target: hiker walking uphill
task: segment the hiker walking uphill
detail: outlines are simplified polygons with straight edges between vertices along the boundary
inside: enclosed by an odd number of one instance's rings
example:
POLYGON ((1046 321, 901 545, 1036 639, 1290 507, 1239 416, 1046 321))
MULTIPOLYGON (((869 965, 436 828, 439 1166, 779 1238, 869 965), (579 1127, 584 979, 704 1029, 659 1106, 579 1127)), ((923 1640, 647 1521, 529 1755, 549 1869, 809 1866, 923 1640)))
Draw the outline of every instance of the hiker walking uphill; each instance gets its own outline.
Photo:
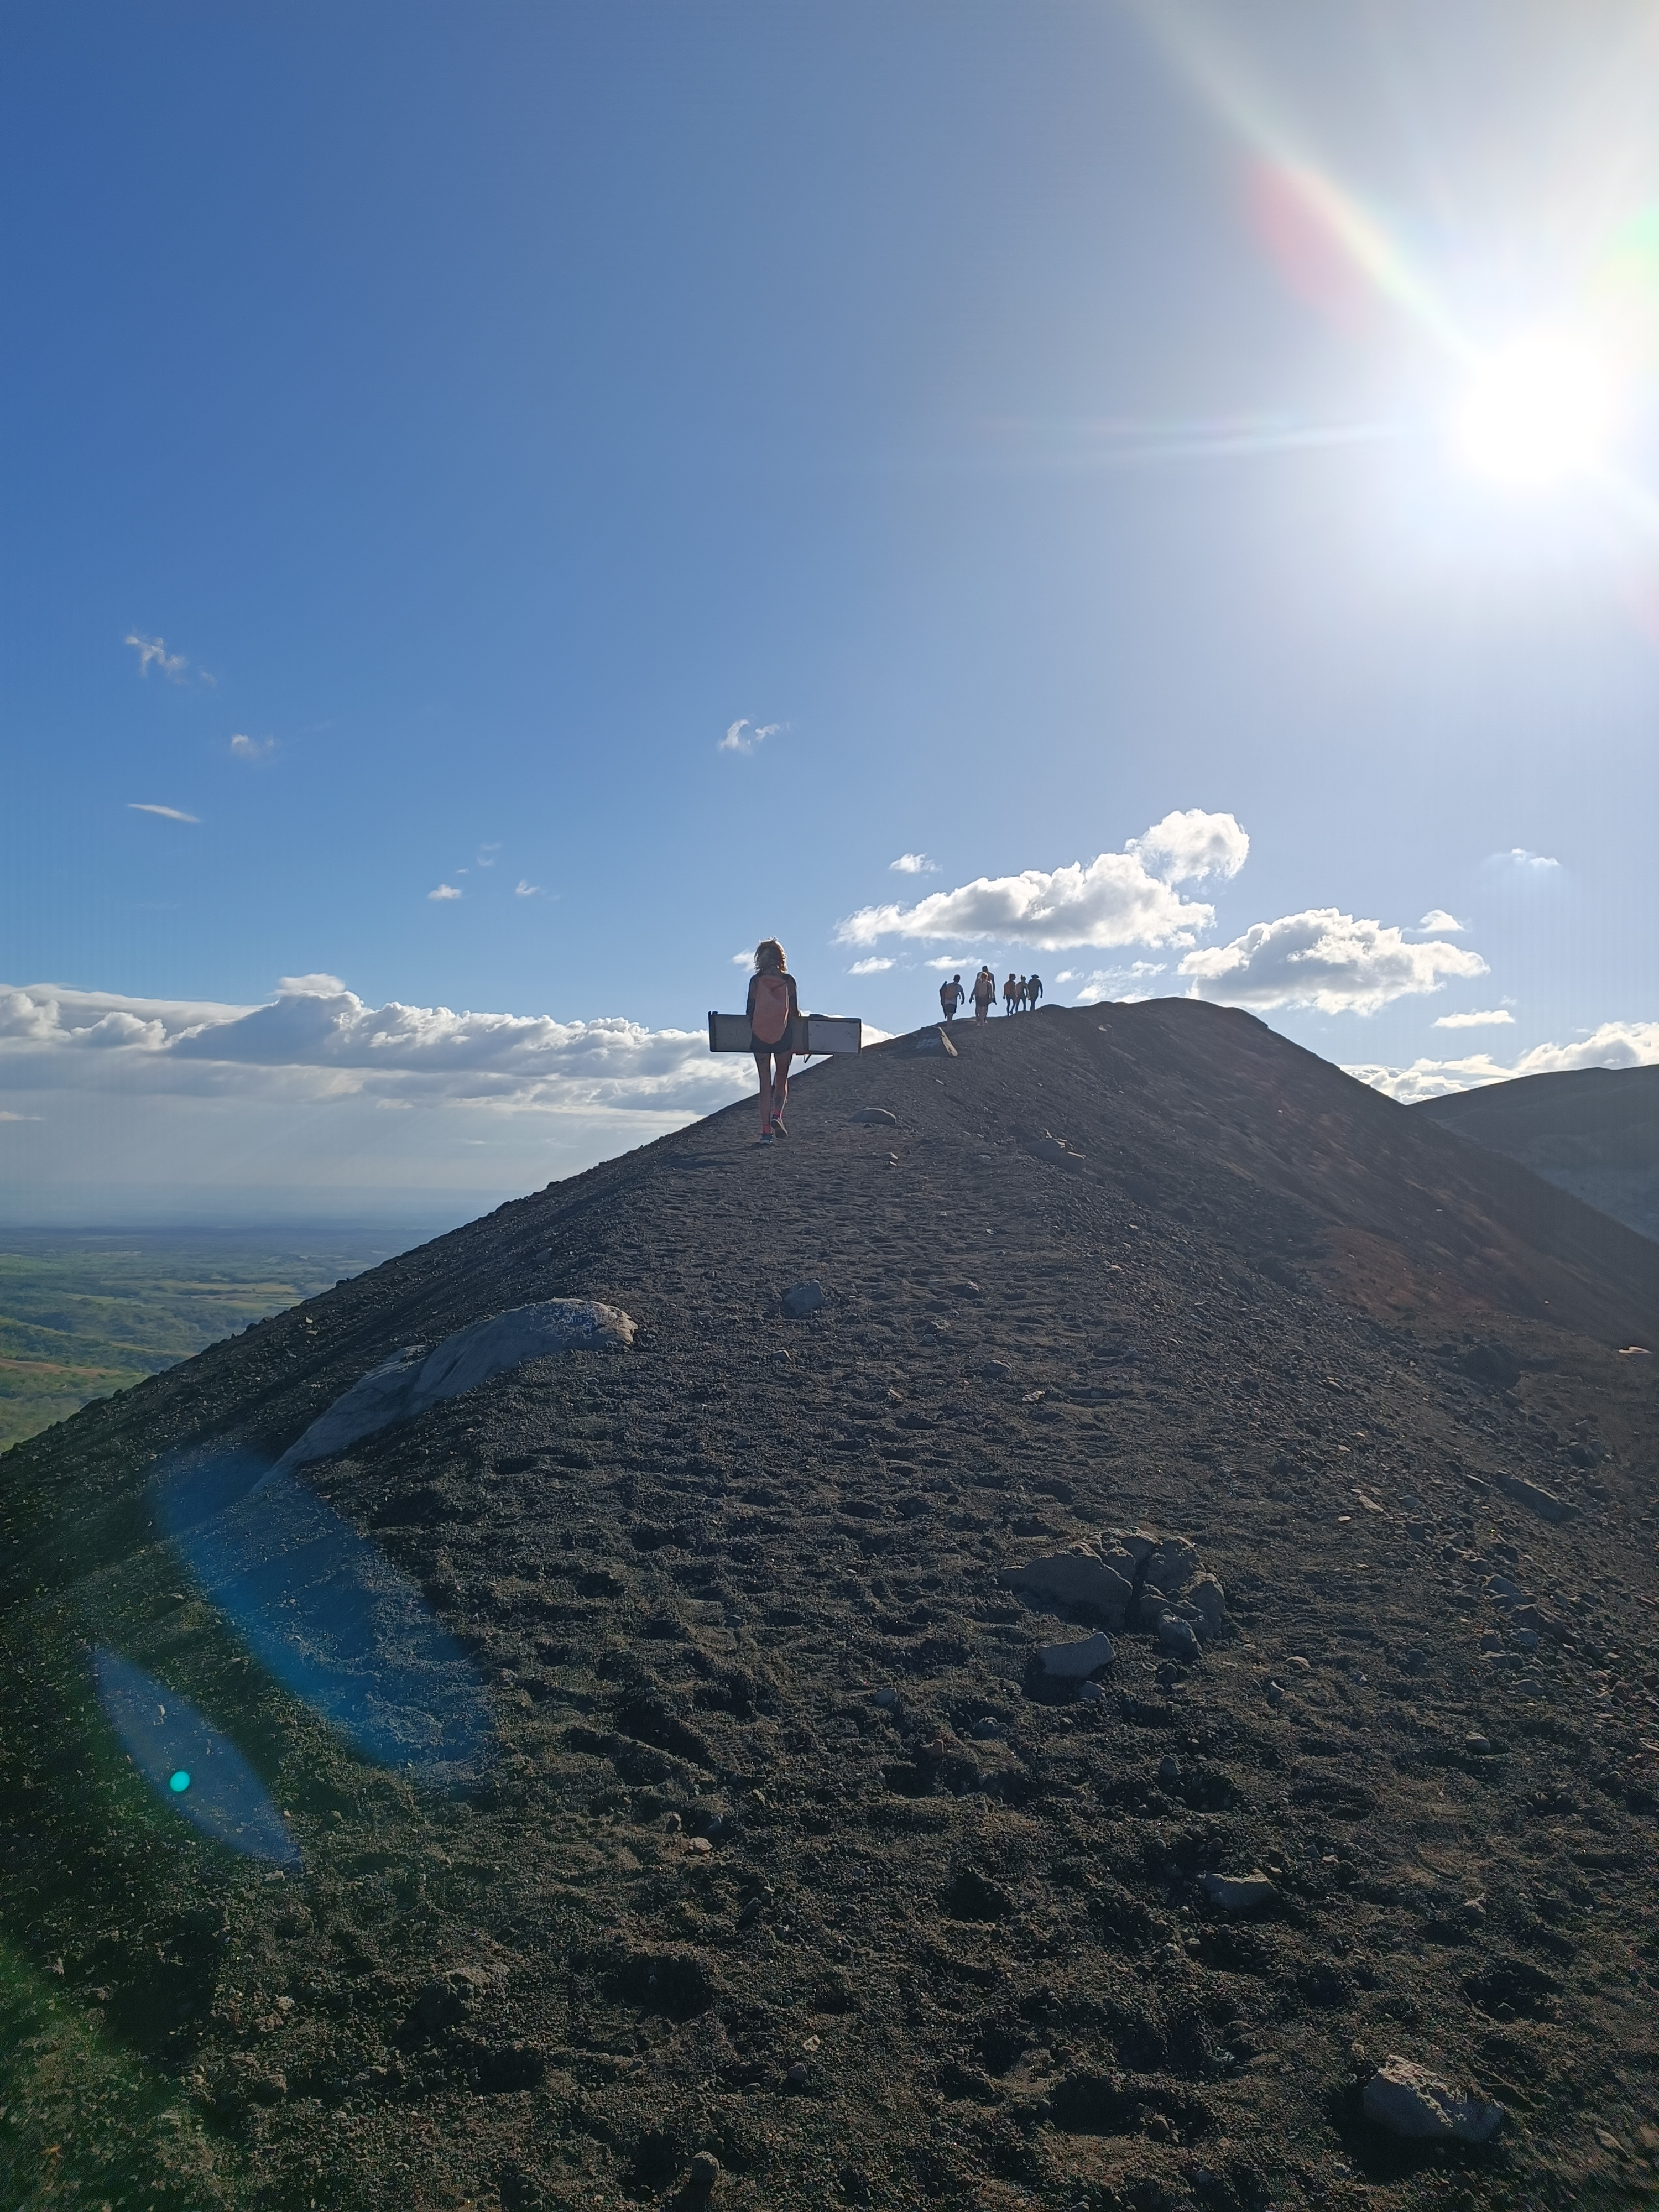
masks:
POLYGON ((988 967, 982 966, 973 983, 972 996, 976 1022, 983 1023, 987 1019, 989 1007, 996 997, 996 986, 994 977, 988 967))
POLYGON ((947 1023, 953 1020, 966 995, 962 984, 960 975, 957 973, 949 982, 940 985, 939 998, 944 1017, 947 1023))
POLYGON ((1026 978, 1025 989, 1029 1011, 1035 1012, 1044 988, 1040 976, 1034 972, 1026 978))
POLYGON ((787 971, 784 949, 776 939, 759 942, 754 955, 755 972, 750 982, 747 1006, 758 1076, 762 1144, 768 1145, 788 1134, 781 1117, 787 1097, 787 1076, 793 1054, 793 1025, 799 1013, 795 979, 787 971))
POLYGON ((1003 989, 1005 1014, 1010 1016, 1014 1012, 1018 994, 1017 978, 1011 972, 1006 977, 1003 989))

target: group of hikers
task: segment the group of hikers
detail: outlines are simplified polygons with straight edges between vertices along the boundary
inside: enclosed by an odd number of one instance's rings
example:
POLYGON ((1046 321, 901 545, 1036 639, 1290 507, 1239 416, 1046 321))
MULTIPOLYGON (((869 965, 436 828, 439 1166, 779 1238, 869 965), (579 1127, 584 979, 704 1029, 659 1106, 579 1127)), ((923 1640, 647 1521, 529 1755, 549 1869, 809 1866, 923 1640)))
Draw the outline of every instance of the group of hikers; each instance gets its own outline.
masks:
MULTIPOLYGON (((766 939, 757 946, 746 1007, 758 1078, 761 1143, 769 1146, 788 1133, 782 1120, 800 1010, 795 978, 788 972, 784 948, 776 939, 766 939)), ((995 978, 989 968, 982 966, 968 993, 958 974, 940 987, 939 998, 946 1023, 952 1021, 965 1000, 971 995, 976 1020, 984 1022, 999 994, 995 978)), ((1038 975, 1017 976, 1011 972, 1001 989, 1006 1014, 1035 1010, 1045 989, 1038 975)))
MULTIPOLYGON (((940 986, 939 998, 945 1021, 951 1022, 966 1000, 971 997, 976 1021, 985 1021, 999 994, 995 978, 989 968, 982 965, 969 990, 965 991, 959 973, 940 986)), ((1035 1010, 1045 990, 1041 978, 1035 972, 1028 975, 1008 975, 1000 990, 1006 1015, 1035 1010)))

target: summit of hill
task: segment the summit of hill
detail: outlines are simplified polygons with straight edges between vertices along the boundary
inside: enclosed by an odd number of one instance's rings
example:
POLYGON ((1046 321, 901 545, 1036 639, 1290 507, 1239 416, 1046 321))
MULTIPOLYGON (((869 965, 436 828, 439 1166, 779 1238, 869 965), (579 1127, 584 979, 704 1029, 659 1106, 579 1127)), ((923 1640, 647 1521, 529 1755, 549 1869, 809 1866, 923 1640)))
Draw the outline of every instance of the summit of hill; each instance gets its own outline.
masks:
MULTIPOLYGON (((168 2205, 975 2205, 1257 2212, 1270 2205, 1563 2204, 1649 2186, 1659 1961, 1649 1909, 1659 1784, 1654 1498, 1659 1246, 1508 1159, 1364 1087, 1242 1013, 1172 1000, 934 1027, 794 1074, 786 1140, 759 1147, 752 1100, 500 1210, 83 1411, 4 1456, 1 1627, 14 1710, 0 1741, 1 1918, 19 2021, 6 2154, 30 2190, 125 2173, 168 2205), (477 1680, 492 1747, 471 1781, 440 1789, 352 1748, 196 1580, 155 1498, 173 1463, 270 1464, 370 1370, 508 1310, 587 1300, 632 1317, 633 1340, 530 1359, 305 1468, 306 1492, 421 1599, 477 1680), (94 1650, 191 1703, 249 1763, 293 1842, 279 1868, 206 1842, 140 1784, 89 1686, 94 1650), (1407 2142, 1367 2115, 1367 2083, 1397 2053, 1504 2107, 1490 2142, 1407 2142)), ((308 1619, 303 1546, 259 1567, 308 1619)))

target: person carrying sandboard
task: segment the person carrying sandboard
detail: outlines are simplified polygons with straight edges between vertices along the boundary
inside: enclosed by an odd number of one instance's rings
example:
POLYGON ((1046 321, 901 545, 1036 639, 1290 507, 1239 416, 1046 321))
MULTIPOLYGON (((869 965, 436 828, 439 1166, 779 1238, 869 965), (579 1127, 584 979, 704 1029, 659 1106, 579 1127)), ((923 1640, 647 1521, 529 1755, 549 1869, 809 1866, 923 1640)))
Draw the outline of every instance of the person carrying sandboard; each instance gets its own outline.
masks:
POLYGON ((784 947, 774 938, 757 944, 746 1005, 758 1075, 762 1145, 788 1135, 781 1117, 787 1096, 787 1077, 793 1054, 793 1024, 799 1013, 795 978, 787 972, 784 947))

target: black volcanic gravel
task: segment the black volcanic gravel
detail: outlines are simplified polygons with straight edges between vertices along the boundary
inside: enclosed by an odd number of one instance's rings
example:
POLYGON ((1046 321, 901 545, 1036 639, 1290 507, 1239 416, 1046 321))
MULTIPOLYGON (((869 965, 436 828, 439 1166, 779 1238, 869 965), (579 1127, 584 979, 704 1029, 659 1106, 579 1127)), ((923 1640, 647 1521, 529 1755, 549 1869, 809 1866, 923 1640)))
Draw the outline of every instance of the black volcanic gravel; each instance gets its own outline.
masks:
POLYGON ((1659 1342, 1659 1249, 1352 1082, 1242 1015, 1170 1000, 955 1027, 953 1057, 896 1042, 796 1078, 788 1141, 761 1152, 748 1103, 495 1213, 78 1415, 0 1462, 5 1528, 0 2021, 13 2032, 0 2148, 4 2204, 374 2208, 622 2204, 673 2197, 701 2150, 720 2160, 714 2201, 735 2206, 1397 2207, 1650 2202, 1659 2154, 1659 1947, 1651 1917, 1659 1722, 1654 1363, 1623 1348, 1659 1342), (160 1455, 210 1437, 275 1451, 378 1358, 517 1303, 565 1295, 608 1299, 641 1324, 634 1349, 539 1361, 363 1443, 307 1479, 422 1586, 488 1685, 498 1747, 480 1787, 446 1798, 362 1764, 257 1668, 154 1531, 144 1485, 160 1455), (1009 1595, 996 1572, 1111 1526, 1185 1534, 1227 1589, 1234 1632, 1186 1668, 1129 1630, 1094 1702, 1035 1679, 1035 1647, 1086 1629, 1009 1595), (104 1727, 88 1684, 91 1645, 110 1645, 201 1706, 264 1775, 306 1860, 285 1878, 206 1844, 147 1796, 104 1727), (1363 2082, 1395 2051, 1501 2100, 1509 2118, 1485 2149, 1401 2145, 1361 2118, 1363 2082), (1233 1920, 1207 1901, 1202 1875, 1261 1869, 1275 1885, 1267 1911, 1233 1920), (787 1322, 780 1294, 810 1279, 826 1303, 787 1322))

